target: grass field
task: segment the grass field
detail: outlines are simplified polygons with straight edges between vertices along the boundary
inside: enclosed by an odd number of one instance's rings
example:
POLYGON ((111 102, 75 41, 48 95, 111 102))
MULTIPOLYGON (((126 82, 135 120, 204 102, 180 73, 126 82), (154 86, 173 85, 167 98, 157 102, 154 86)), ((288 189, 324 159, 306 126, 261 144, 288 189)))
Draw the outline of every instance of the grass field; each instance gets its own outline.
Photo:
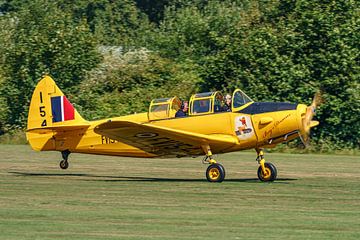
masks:
POLYGON ((207 166, 200 163, 201 158, 191 159, 135 159, 74 154, 70 155, 70 168, 66 170, 58 169, 60 154, 55 152, 34 152, 26 145, 0 145, 0 239, 207 239, 360 239, 360 156, 304 155, 266 153, 266 159, 278 167, 278 180, 273 183, 260 183, 256 177, 257 164, 255 160, 255 152, 242 152, 217 156, 226 168, 227 176, 223 183, 207 183, 204 172, 207 166))

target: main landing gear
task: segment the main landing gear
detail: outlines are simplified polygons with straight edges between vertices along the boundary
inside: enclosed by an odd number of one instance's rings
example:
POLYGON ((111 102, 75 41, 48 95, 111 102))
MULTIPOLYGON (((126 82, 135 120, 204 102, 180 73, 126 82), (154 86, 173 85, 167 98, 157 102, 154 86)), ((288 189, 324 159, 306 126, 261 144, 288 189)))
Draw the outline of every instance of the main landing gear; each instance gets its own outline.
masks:
POLYGON ((257 172, 258 177, 260 181, 266 182, 270 182, 276 180, 277 176, 277 170, 275 166, 271 163, 269 163, 265 162, 263 150, 261 149, 256 149, 258 155, 256 160, 257 160, 260 165, 257 172))
POLYGON ((206 177, 209 182, 219 182, 219 183, 223 181, 225 177, 225 169, 221 164, 216 162, 212 157, 212 153, 209 146, 206 146, 202 148, 206 153, 206 155, 203 161, 203 163, 207 163, 210 164, 207 169, 206 172, 206 177))
POLYGON ((59 165, 61 169, 65 169, 64 170, 68 168, 69 167, 68 158, 69 154, 70 156, 70 151, 68 150, 63 151, 61 152, 63 160, 61 160, 59 165))
MULTIPOLYGON (((221 164, 216 162, 212 157, 212 153, 209 146, 203 146, 202 148, 206 154, 205 159, 204 157, 203 163, 208 163, 209 165, 206 171, 206 177, 209 182, 222 182, 225 178, 225 169, 221 164)), ((277 170, 275 166, 271 163, 265 162, 263 150, 261 149, 256 149, 257 153, 257 157, 256 159, 260 165, 257 172, 258 177, 260 181, 265 182, 271 182, 277 179, 277 170)))

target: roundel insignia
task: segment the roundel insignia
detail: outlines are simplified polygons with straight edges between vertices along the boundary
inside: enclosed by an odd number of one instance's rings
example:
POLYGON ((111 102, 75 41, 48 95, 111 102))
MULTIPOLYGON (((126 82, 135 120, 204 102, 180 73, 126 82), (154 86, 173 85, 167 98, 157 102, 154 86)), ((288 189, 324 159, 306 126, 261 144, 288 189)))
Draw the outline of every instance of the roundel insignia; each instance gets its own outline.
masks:
POLYGON ((135 137, 140 138, 152 138, 158 136, 158 135, 157 133, 145 132, 143 133, 139 133, 135 135, 135 137))

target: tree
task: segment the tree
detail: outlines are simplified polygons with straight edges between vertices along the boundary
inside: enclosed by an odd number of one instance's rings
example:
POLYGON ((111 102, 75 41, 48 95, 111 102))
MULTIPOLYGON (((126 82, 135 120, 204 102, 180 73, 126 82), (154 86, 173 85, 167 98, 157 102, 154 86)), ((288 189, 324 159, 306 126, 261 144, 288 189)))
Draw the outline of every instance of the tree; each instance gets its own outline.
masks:
MULTIPOLYGON (((2 16, 4 23, 6 19, 6 28, 13 30, 8 38, 9 43, 2 42, 1 45, 5 44, 9 47, 3 50, 2 66, 4 79, 0 89, 1 95, 5 100, 8 111, 6 122, 11 125, 24 126, 27 118, 27 111, 33 90, 37 82, 45 73, 50 74, 56 79, 60 87, 68 91, 76 91, 76 87, 83 79, 86 71, 91 69, 97 65, 100 61, 100 56, 96 50, 96 42, 85 22, 74 23, 71 15, 60 10, 55 4, 50 1, 42 0, 37 0, 23 7, 19 11, 2 16)), ((4 36, 0 40, 5 41, 4 36)))
POLYGON ((152 99, 177 96, 181 98, 188 98, 193 93, 197 91, 196 87, 196 83, 199 79, 195 65, 190 62, 177 63, 169 59, 161 57, 157 54, 144 49, 140 49, 124 53, 120 50, 113 47, 102 49, 104 60, 100 66, 89 72, 87 79, 82 82, 79 93, 74 96, 76 101, 81 108, 79 109, 86 118, 91 120, 134 113, 146 112, 152 99))
POLYGON ((236 87, 241 87, 258 101, 295 101, 309 104, 315 92, 319 90, 323 90, 325 102, 317 114, 320 124, 314 131, 315 139, 319 142, 324 140, 332 142, 334 147, 360 147, 360 124, 356 116, 360 116, 359 81, 359 60, 360 18, 358 1, 317 0, 313 1, 297 0, 263 2, 257 1, 243 2, 211 1, 203 8, 192 6, 179 9, 168 8, 157 33, 152 39, 154 48, 164 56, 176 59, 180 62, 189 59, 198 65, 201 79, 200 88, 204 91, 219 89, 230 91, 236 87))
POLYGON ((76 1, 60 0, 62 1, 57 1, 57 5, 66 12, 71 13, 75 21, 81 21, 85 19, 91 31, 96 37, 102 45, 118 46, 133 48, 135 43, 140 42, 142 37, 141 34, 144 34, 150 27, 147 16, 138 9, 137 8, 135 2, 130 0, 115 1, 107 0, 100 0, 88 1, 84 0, 76 1))
POLYGON ((174 9, 179 9, 190 6, 195 6, 201 8, 202 8, 207 5, 208 1, 204 0, 195 0, 191 1, 181 0, 159 0, 155 1, 149 0, 136 0, 137 7, 143 12, 146 13, 150 21, 157 24, 157 25, 162 21, 164 20, 164 16, 165 14, 166 8, 170 7, 174 9))

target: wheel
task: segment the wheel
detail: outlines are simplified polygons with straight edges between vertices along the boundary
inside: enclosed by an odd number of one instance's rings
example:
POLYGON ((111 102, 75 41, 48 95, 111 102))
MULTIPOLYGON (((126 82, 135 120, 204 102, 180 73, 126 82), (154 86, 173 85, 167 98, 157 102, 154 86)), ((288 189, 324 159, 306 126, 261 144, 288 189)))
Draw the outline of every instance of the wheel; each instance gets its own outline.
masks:
POLYGON ((209 166, 206 171, 206 177, 209 182, 221 182, 224 180, 225 176, 225 171, 224 167, 221 164, 215 163, 209 166))
POLYGON ((67 169, 69 165, 68 161, 64 160, 60 161, 60 168, 63 169, 67 169))
POLYGON ((261 166, 259 166, 257 174, 258 174, 259 181, 260 180, 264 182, 272 181, 276 180, 277 174, 277 170, 275 166, 271 163, 265 163, 265 167, 266 173, 264 174, 262 170, 261 166))

